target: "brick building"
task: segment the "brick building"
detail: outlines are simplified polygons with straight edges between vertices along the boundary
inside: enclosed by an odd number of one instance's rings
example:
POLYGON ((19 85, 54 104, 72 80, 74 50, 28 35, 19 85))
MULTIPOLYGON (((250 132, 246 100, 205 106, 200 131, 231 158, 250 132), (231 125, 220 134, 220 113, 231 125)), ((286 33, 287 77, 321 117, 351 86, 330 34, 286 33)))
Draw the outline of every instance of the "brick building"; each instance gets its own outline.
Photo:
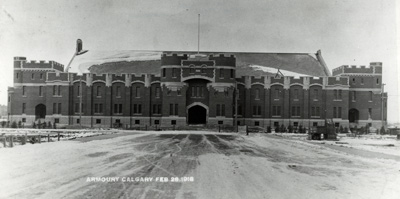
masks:
POLYGON ((102 64, 81 75, 71 72, 65 72, 64 66, 54 61, 45 62, 27 61, 25 57, 14 57, 14 86, 9 88, 8 115, 10 121, 21 121, 28 127, 39 120, 58 124, 59 126, 81 124, 87 127, 110 127, 117 123, 130 127, 159 125, 163 126, 199 124, 214 125, 234 125, 235 99, 237 95, 238 125, 264 126, 289 125, 310 127, 324 124, 326 119, 332 119, 337 126, 364 126, 368 124, 377 128, 381 127, 383 119, 386 125, 386 93, 382 94, 382 62, 372 62, 369 67, 343 66, 333 69, 333 75, 328 71, 319 50, 315 57, 303 54, 286 54, 266 53, 262 54, 230 53, 219 54, 213 53, 196 54, 188 52, 161 52, 159 59, 146 62, 118 62, 102 64), (260 65, 278 65, 287 70, 302 72, 303 76, 277 76, 276 70, 266 74, 259 71, 246 71, 249 67, 243 62, 253 60, 260 65), (138 67, 144 70, 157 70, 159 74, 140 71, 138 67), (79 113, 82 101, 82 114, 79 113), (255 72, 258 76, 249 76, 255 72), (235 96, 235 87, 239 92, 235 96), (107 68, 107 64, 113 66, 107 68))

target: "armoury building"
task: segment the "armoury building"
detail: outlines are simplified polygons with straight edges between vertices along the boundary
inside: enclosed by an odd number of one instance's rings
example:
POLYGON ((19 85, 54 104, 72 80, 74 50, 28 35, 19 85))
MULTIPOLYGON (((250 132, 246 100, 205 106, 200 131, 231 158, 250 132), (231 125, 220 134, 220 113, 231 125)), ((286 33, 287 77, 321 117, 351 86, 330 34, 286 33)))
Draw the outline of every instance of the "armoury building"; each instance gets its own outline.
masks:
POLYGON ((26 126, 31 126, 35 121, 57 123, 57 126, 80 125, 87 127, 111 127, 119 123, 124 127, 153 126, 157 125, 163 127, 194 125, 233 125, 235 121, 235 101, 237 96, 237 124, 264 127, 282 125, 304 126, 308 128, 312 126, 324 125, 326 119, 333 121, 336 126, 351 127, 368 125, 379 128, 386 123, 387 94, 382 92, 382 62, 373 62, 366 66, 341 66, 329 72, 319 50, 316 54, 296 53, 226 53, 206 52, 199 54, 192 52, 164 52, 156 52, 156 57, 148 60, 139 59, 132 61, 116 61, 91 65, 82 75, 66 70, 63 65, 53 61, 29 61, 24 57, 14 57, 14 85, 8 89, 8 113, 9 121, 21 122, 26 126), (301 74, 293 76, 280 73, 281 70, 301 74), (270 70, 260 70, 264 66, 270 70), (82 102, 82 114, 79 110, 82 102), (238 94, 234 94, 237 87, 238 94))

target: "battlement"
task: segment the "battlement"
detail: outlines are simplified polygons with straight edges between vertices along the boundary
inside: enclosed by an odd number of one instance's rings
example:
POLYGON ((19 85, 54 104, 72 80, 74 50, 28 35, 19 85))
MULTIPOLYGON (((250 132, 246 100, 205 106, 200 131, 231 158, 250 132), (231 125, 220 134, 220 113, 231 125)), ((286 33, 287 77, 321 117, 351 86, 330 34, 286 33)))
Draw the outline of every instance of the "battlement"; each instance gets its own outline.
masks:
POLYGON ((230 66, 235 67, 236 65, 236 57, 233 55, 226 56, 223 54, 219 54, 219 56, 215 56, 211 54, 210 56, 209 54, 209 60, 214 60, 217 67, 218 66, 230 66))
POLYGON ((161 64, 162 66, 167 65, 181 65, 181 61, 183 60, 187 60, 188 59, 188 55, 186 54, 181 55, 175 54, 170 55, 164 54, 163 54, 161 58, 161 64))
POLYGON ((54 61, 50 60, 27 60, 26 57, 14 57, 14 68, 21 68, 30 69, 54 69, 60 71, 64 71, 64 65, 54 61))
POLYGON ((335 76, 348 73, 365 74, 381 74, 382 72, 382 62, 371 62, 369 66, 362 65, 360 66, 354 65, 348 66, 350 65, 343 65, 336 68, 332 70, 333 77, 334 76, 335 76))

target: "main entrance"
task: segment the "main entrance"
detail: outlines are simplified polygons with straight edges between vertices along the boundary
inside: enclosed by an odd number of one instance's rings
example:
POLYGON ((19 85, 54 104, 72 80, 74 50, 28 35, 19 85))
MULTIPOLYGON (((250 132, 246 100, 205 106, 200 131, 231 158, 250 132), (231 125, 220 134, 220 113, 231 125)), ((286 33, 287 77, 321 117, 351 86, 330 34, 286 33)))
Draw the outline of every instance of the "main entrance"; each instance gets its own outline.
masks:
POLYGON ((46 115, 46 106, 42 104, 38 104, 35 108, 35 120, 40 119, 44 119, 46 115))
POLYGON ((359 112, 358 110, 353 108, 354 109, 350 109, 348 114, 349 122, 352 123, 356 123, 359 119, 359 112))
POLYGON ((204 107, 197 105, 194 106, 188 109, 188 124, 206 124, 207 111, 204 107))

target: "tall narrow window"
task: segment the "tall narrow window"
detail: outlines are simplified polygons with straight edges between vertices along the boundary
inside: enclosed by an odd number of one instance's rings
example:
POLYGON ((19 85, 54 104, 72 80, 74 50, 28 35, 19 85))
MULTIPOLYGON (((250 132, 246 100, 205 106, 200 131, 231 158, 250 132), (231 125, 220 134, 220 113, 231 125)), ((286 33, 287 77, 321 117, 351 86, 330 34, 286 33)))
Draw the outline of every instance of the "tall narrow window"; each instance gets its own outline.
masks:
POLYGON ((75 113, 79 113, 79 103, 75 103, 75 113))
POLYGON ((77 89, 77 96, 80 96, 80 86, 78 84, 77 89))
POLYGON ((173 68, 172 71, 172 77, 175 77, 173 78, 177 77, 177 68, 173 68))
POLYGON ((20 78, 19 77, 19 73, 16 73, 16 79, 20 78))
POLYGON ((275 89, 275 99, 279 99, 279 91, 280 93, 279 89, 275 89))
POLYGON ((340 95, 338 97, 341 101, 342 97, 342 90, 338 90, 338 94, 340 95))
POLYGON ((311 116, 316 116, 315 107, 312 107, 311 112, 311 116))
POLYGON ((101 92, 101 86, 97 86, 96 89, 96 95, 97 97, 101 97, 102 93, 101 92))
POLYGON ((320 116, 320 107, 316 107, 316 116, 320 116))
POLYGON ((333 118, 337 118, 337 116, 336 107, 333 107, 333 118))
POLYGON ((255 99, 258 100, 260 99, 260 91, 257 87, 257 89, 255 89, 255 99))
POLYGON ((56 93, 57 86, 55 84, 53 87, 53 95, 56 95, 57 91, 56 93))
POLYGON ((165 77, 166 77, 166 69, 164 67, 162 70, 162 76, 165 77))
POLYGON ((121 88, 122 87, 118 86, 116 88, 116 97, 121 97, 121 88))
POLYGON ((31 74, 31 78, 33 81, 34 77, 34 73, 31 74))
POLYGON ((242 115, 242 109, 241 105, 238 105, 237 110, 238 108, 237 112, 238 110, 238 115, 242 115))
POLYGON ((372 108, 368 108, 369 119, 370 118, 372 118, 372 108))
POLYGON ((26 112, 25 113, 26 109, 26 103, 23 103, 22 106, 22 114, 25 114, 26 112))
POLYGON ((221 109, 221 116, 225 116, 225 104, 222 104, 221 109))
POLYGON ((61 96, 61 85, 58 85, 58 91, 57 95, 60 96, 61 96))
POLYGON ((156 98, 160 98, 160 87, 156 87, 155 90, 155 96, 156 98))
POLYGON ((140 88, 141 87, 137 86, 135 92, 135 94, 136 98, 140 98, 140 88))
POLYGON ((220 78, 224 78, 224 69, 221 68, 219 71, 219 76, 220 78))
POLYGON ((373 101, 373 92, 371 91, 369 91, 369 101, 373 101))
POLYGON ((220 104, 215 105, 217 106, 216 111, 217 112, 216 115, 219 116, 221 115, 221 110, 220 106, 221 108, 220 104))
POLYGON ((173 112, 174 108, 172 107, 175 105, 171 104, 170 105, 170 115, 174 115, 173 112))
POLYGON ((364 80, 365 79, 361 78, 361 84, 364 84, 364 80))
POLYGON ((39 96, 43 96, 42 90, 42 86, 39 86, 39 96))
POLYGON ((43 77, 43 73, 40 73, 40 78, 42 81, 43 77))
POLYGON ((178 104, 175 104, 175 115, 178 115, 178 104))
POLYGON ((56 114, 57 113, 57 109, 55 108, 57 108, 57 104, 55 103, 53 103, 53 114, 56 114))
POLYGON ((338 118, 342 118, 342 108, 340 107, 338 107, 338 118))
POLYGON ((118 113, 122 114, 122 104, 119 104, 119 106, 118 113))
POLYGON ((94 104, 94 113, 98 113, 99 111, 99 109, 98 104, 94 104))
POLYGON ((318 89, 314 89, 314 98, 315 100, 318 99, 318 94, 319 96, 318 89))
POLYGON ((99 104, 99 113, 103 113, 103 104, 99 104))
POLYGON ((352 94, 352 101, 356 101, 356 91, 353 91, 352 94))
POLYGON ((234 69, 231 69, 230 72, 230 77, 233 78, 235 77, 235 73, 234 69))
POLYGON ((379 82, 379 78, 376 79, 376 83, 378 86, 379 82))
POLYGON ((299 96, 299 91, 300 90, 296 89, 294 91, 294 99, 298 99, 299 98, 298 94, 299 96))
POLYGON ((297 106, 297 116, 300 116, 300 106, 297 106))
POLYGON ((338 90, 334 90, 334 99, 338 99, 338 90))
POLYGON ((26 87, 24 86, 22 86, 22 95, 25 96, 26 92, 25 94, 26 87))

